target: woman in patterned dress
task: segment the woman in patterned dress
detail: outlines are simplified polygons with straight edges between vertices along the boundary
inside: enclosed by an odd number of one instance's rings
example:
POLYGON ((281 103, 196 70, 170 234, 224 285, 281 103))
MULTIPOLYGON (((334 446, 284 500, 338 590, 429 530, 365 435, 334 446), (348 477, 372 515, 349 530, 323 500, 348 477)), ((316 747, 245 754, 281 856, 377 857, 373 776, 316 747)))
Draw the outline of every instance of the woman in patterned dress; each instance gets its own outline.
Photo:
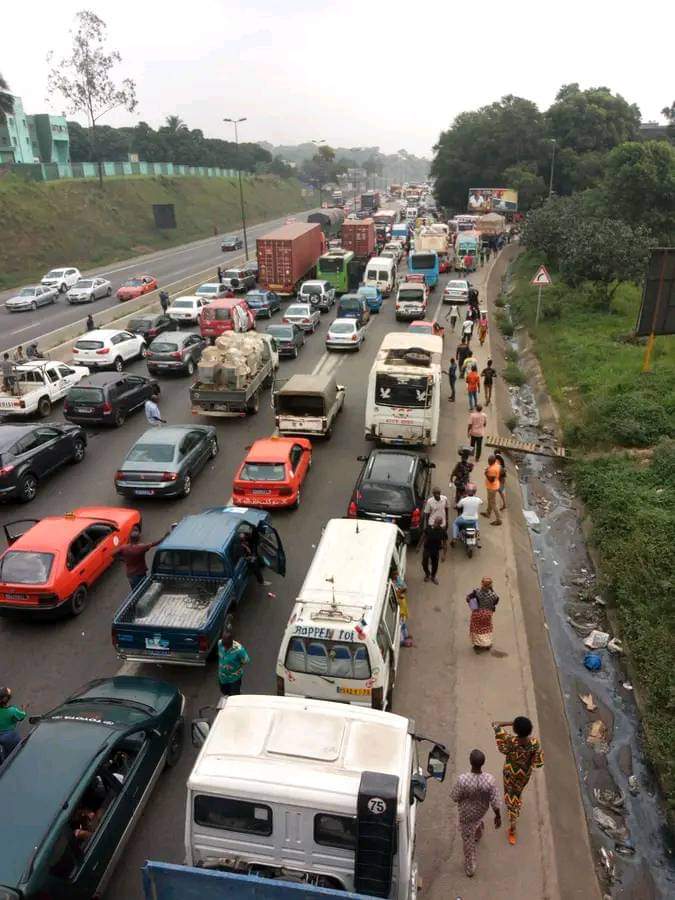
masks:
POLYGON ((475 651, 479 652, 484 649, 488 649, 492 646, 493 634, 492 618, 500 597, 492 589, 493 583, 491 577, 483 577, 479 588, 475 589, 467 596, 466 600, 471 611, 470 622, 470 635, 475 651))
POLYGON ((534 768, 542 767, 544 763, 543 754, 539 741, 532 736, 533 725, 529 719, 523 716, 518 716, 511 722, 492 722, 495 733, 497 748, 505 757, 503 772, 504 798, 509 817, 510 824, 507 835, 510 844, 516 845, 516 825, 522 805, 521 795, 529 780, 534 768), (513 734, 506 731, 506 727, 512 728, 513 734))

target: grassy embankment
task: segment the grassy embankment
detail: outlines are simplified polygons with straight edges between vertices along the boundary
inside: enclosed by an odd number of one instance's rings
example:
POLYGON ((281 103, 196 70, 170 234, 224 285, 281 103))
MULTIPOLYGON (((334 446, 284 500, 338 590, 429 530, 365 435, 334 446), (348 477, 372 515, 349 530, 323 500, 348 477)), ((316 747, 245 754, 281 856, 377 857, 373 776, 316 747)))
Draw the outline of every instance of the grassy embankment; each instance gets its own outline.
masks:
MULTIPOLYGON (((9 176, 0 180, 0 289, 39 279, 50 266, 75 265, 84 270, 212 235, 215 227, 220 234, 241 229, 239 190, 236 179, 161 176, 155 177, 105 178, 103 191, 95 180, 65 180, 57 182, 36 183, 9 176), (159 231, 154 224, 152 206, 155 202, 175 204, 177 229, 159 231)), ((266 177, 246 179, 244 188, 248 224, 252 224, 309 207, 312 203, 302 196, 299 182, 266 177)))
POLYGON ((592 521, 592 539, 599 553, 602 579, 610 592, 643 699, 646 738, 650 756, 659 769, 669 803, 671 818, 675 815, 675 710, 674 698, 675 577, 675 343, 672 337, 657 338, 651 374, 641 374, 644 346, 624 340, 635 327, 641 292, 635 285, 623 284, 615 295, 610 314, 593 307, 587 291, 568 289, 554 276, 554 286, 544 289, 543 316, 535 329, 536 290, 528 284, 540 261, 525 253, 514 262, 514 289, 510 299, 513 321, 528 326, 550 393, 560 413, 565 444, 573 449, 572 474, 592 521))

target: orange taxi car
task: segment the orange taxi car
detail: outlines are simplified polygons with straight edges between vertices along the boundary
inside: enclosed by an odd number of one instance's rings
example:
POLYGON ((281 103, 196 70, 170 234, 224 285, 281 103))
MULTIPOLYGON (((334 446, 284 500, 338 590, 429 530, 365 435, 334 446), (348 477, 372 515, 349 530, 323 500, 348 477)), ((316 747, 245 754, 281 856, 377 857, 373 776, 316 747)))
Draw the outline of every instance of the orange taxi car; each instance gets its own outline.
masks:
POLYGON ((158 289, 158 283, 156 277, 149 275, 139 275, 128 279, 117 291, 116 295, 118 300, 122 302, 134 299, 158 289))
POLYGON ((300 489, 311 465, 312 449, 311 442, 306 438, 283 437, 273 437, 257 440, 251 446, 233 481, 233 503, 239 506, 268 508, 273 507, 292 507, 297 508, 300 504, 300 489))
POLYGON ((4 524, 8 547, 0 557, 0 616, 16 614, 45 615, 60 611, 76 617, 85 609, 89 590, 114 560, 117 547, 128 542, 131 529, 142 521, 138 510, 115 507, 83 507, 61 516, 51 516, 38 520, 26 519, 4 524), (23 532, 20 526, 34 523, 23 532))
POLYGON ((444 340, 445 332, 445 328, 436 321, 415 320, 409 323, 408 330, 409 332, 439 336, 444 340))

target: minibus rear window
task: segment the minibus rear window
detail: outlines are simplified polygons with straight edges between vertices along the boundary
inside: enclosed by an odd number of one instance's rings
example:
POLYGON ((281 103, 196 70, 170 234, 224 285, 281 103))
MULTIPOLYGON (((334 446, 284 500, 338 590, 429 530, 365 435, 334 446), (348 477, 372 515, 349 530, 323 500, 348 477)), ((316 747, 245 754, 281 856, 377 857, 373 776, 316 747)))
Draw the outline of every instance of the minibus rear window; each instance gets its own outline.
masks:
POLYGON ((338 678, 364 680, 371 677, 371 669, 367 649, 363 644, 315 640, 298 637, 292 637, 289 643, 285 663, 286 668, 291 671, 306 674, 313 674, 338 678))

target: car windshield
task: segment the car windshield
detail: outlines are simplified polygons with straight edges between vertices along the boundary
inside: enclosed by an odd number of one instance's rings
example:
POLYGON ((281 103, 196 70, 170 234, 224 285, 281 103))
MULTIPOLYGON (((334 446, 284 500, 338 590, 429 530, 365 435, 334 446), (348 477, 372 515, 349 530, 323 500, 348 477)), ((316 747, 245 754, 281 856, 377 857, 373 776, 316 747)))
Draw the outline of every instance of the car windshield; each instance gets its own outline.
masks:
POLYGON ((81 280, 77 281, 74 287, 77 288, 91 288, 93 284, 94 283, 90 280, 81 280))
POLYGON ((247 294, 246 301, 252 308, 257 306, 264 305, 269 301, 265 295, 258 293, 255 294, 247 294))
POLYGON ((94 350, 102 348, 104 346, 102 341, 90 340, 78 340, 74 346, 80 350, 94 350))
POLYGON ((293 330, 291 326, 287 327, 282 326, 274 326, 267 329, 267 333, 278 339, 292 339, 293 335, 293 330))
POLYGON ((410 266, 411 269, 434 269, 437 261, 437 254, 428 254, 416 253, 411 255, 410 266))
POLYGON ((131 278, 126 282, 124 286, 135 287, 139 286, 143 286, 144 281, 140 278, 131 278))
POLYGON ((193 308, 193 301, 186 300, 184 301, 178 300, 173 302, 172 307, 175 308, 193 308))
POLYGON ((340 314, 345 312, 360 313, 362 309, 362 305, 360 299, 346 299, 344 298, 340 300, 338 308, 340 314))
POLYGON ((173 352, 178 350, 178 344, 166 341, 153 341, 151 344, 149 349, 153 352, 158 352, 162 353, 167 352, 173 352))
POLYGON ((368 298, 377 298, 377 289, 373 287, 360 287, 357 292, 359 296, 362 296, 368 298))
POLYGON ((424 298, 424 294, 422 290, 416 289, 400 289, 397 296, 399 301, 411 301, 422 302, 424 298))
POLYGON ((67 395, 68 403, 79 403, 94 404, 103 402, 104 397, 102 388, 79 386, 70 389, 67 395))
POLYGON ((429 381, 426 376, 414 376, 392 375, 379 372, 376 377, 375 398, 376 404, 384 406, 418 409, 428 408, 431 402, 431 390, 429 381))
POLYGON ((243 277, 243 273, 238 270, 228 270, 224 273, 224 277, 228 279, 239 278, 243 277))
POLYGON ((351 333, 355 331, 355 323, 351 322, 348 323, 344 322, 335 322, 330 328, 330 332, 334 334, 340 334, 351 333))
POLYGON ((319 285, 314 285, 304 284, 301 289, 301 294, 312 296, 321 295, 322 293, 322 287, 319 285))
POLYGON ((62 276, 64 272, 64 270, 60 269, 56 269, 54 270, 50 270, 47 274, 46 278, 58 278, 62 276))
POLYGON ((48 581, 54 560, 54 555, 50 553, 42 553, 29 551, 9 550, 0 562, 0 581, 5 583, 26 584, 43 584, 48 581))
POLYGON ((432 332, 432 326, 424 324, 418 324, 409 326, 408 331, 412 333, 422 333, 426 334, 432 332))
POLYGON ((19 296, 34 296, 36 293, 36 289, 33 287, 26 287, 19 292, 19 296))
POLYGON ((174 445, 168 444, 151 444, 137 443, 130 451, 126 459, 127 462, 162 463, 172 462, 175 454, 175 449, 174 445))
POLYGON ((129 330, 133 331, 138 330, 143 330, 149 328, 151 328, 153 323, 151 319, 133 319, 129 321, 128 326, 129 330))
POLYGON ((370 507, 377 507, 398 514, 410 511, 413 505, 411 492, 409 487, 381 482, 363 482, 358 489, 361 496, 359 503, 365 508, 370 507))
POLYGON ((285 480, 285 467, 283 463, 261 463, 246 463, 243 467, 239 479, 247 481, 258 481, 281 482, 285 480))
POLYGON ((213 294, 217 293, 219 289, 219 285, 213 284, 207 284, 199 287, 197 291, 198 294, 213 294))
POLYGON ((298 305, 292 305, 287 308, 286 315, 287 317, 298 316, 306 316, 310 314, 308 306, 298 305))

